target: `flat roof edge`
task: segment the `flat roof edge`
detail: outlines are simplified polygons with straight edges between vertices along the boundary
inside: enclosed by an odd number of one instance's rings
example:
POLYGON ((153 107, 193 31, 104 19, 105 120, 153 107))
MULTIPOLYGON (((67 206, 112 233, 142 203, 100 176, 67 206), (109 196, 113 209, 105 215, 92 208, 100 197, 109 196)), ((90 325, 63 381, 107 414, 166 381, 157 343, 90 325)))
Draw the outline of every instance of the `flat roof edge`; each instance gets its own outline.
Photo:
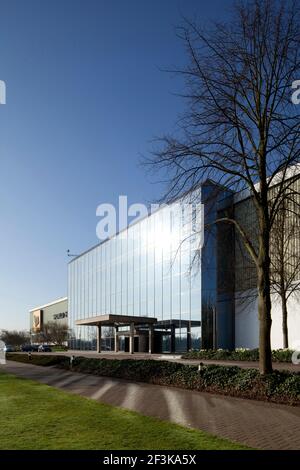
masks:
POLYGON ((126 324, 130 322, 137 323, 153 323, 157 322, 157 318, 155 317, 134 316, 130 315, 112 314, 102 314, 104 315, 99 315, 91 317, 84 319, 78 319, 75 323, 79 326, 86 326, 101 323, 103 322, 108 323, 108 322, 115 323, 122 323, 126 324))
POLYGON ((61 297, 63 298, 56 299, 56 300, 40 306, 38 306, 34 308, 29 310, 30 313, 35 311, 38 310, 42 310, 42 309, 52 305, 54 305, 61 302, 69 300, 68 299, 68 297, 61 297))

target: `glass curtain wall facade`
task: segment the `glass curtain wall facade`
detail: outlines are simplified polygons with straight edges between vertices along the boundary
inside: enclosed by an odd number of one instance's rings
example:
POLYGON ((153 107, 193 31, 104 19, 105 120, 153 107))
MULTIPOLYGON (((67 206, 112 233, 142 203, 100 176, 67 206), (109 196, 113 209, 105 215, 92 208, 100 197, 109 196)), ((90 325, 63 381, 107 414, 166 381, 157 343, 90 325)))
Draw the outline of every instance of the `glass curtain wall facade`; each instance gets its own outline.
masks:
POLYGON ((209 180, 202 185, 202 202, 204 206, 205 228, 205 236, 201 259, 202 275, 202 300, 201 347, 204 349, 215 349, 219 348, 230 349, 234 348, 234 235, 231 225, 224 223, 216 223, 217 220, 232 215, 233 193, 225 188, 209 180))
MULTIPOLYGON (((271 279, 278 281, 277 277, 280 269, 280 265, 284 265, 284 269, 287 278, 291 277, 296 283, 300 278, 300 264, 299 260, 300 246, 300 219, 299 215, 300 199, 300 178, 296 176, 295 180, 286 180, 287 191, 287 195, 282 201, 274 221, 271 235, 270 246, 271 268, 271 279), (281 253, 279 242, 282 244, 281 253)), ((237 298, 241 295, 241 301, 245 300, 244 292, 250 290, 257 289, 257 273, 255 265, 245 248, 240 236, 236 230, 235 237, 235 270, 236 276, 235 289, 237 298)), ((241 224, 247 235, 256 249, 258 248, 258 220, 253 198, 249 197, 235 205, 234 212, 235 219, 241 224)), ((278 186, 274 186, 269 191, 269 198, 273 202, 278 193, 278 186)), ((253 294, 249 299, 253 298, 253 294)))
MULTIPOLYGON (((76 326, 76 321, 101 315, 112 314, 148 317, 155 317, 159 321, 176 321, 176 351, 186 350, 186 338, 187 334, 186 321, 201 321, 201 263, 199 259, 192 263, 199 253, 199 228, 195 226, 195 212, 200 206, 195 204, 191 207, 186 200, 162 208, 71 261, 68 268, 69 327, 71 332, 70 347, 74 349, 96 349, 96 328, 92 326, 76 326)), ((192 348, 200 348, 200 327, 191 327, 192 348)), ((168 336, 164 338, 163 352, 168 352, 168 336)))

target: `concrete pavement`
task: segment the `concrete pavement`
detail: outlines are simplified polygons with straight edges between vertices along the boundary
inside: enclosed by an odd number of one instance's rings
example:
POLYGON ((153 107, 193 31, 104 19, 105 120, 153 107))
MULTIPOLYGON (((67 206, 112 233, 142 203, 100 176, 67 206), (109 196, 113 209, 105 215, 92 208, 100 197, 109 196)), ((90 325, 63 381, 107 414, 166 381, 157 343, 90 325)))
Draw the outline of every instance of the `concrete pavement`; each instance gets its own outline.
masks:
POLYGON ((222 396, 142 383, 134 383, 123 380, 77 373, 63 370, 53 367, 43 367, 8 361, 6 365, 1 365, 0 370, 30 379, 105 403, 139 412, 145 415, 153 416, 186 426, 203 430, 215 435, 222 437, 256 448, 265 449, 300 449, 300 408, 222 396))

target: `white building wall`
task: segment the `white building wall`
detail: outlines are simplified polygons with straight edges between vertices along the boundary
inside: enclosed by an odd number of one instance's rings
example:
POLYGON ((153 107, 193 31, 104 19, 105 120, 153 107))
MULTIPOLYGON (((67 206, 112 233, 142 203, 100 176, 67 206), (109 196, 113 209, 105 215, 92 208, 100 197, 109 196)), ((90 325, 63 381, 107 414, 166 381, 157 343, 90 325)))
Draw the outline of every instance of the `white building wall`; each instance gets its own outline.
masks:
POLYGON ((259 328, 257 312, 257 298, 254 291, 251 290, 246 292, 236 300, 235 305, 235 344, 236 348, 246 348, 253 349, 258 347, 258 336, 259 328))
MULTIPOLYGON (((236 299, 235 310, 235 342, 236 348, 247 348, 252 349, 258 347, 258 338, 259 330, 257 300, 253 291, 244 293, 243 299, 236 299)), ((291 295, 288 304, 288 318, 289 340, 289 348, 299 348, 300 338, 300 292, 291 295)), ((272 349, 278 349, 283 347, 282 330, 282 324, 281 306, 280 301, 277 296, 272 296, 272 320, 271 341, 272 349)))
MULTIPOLYGON (((289 349, 298 349, 300 340, 300 292, 291 295, 288 301, 288 327, 289 349)), ((271 334, 272 348, 274 349, 283 348, 282 329, 282 324, 281 303, 279 297, 274 295, 272 305, 272 330, 271 334)))

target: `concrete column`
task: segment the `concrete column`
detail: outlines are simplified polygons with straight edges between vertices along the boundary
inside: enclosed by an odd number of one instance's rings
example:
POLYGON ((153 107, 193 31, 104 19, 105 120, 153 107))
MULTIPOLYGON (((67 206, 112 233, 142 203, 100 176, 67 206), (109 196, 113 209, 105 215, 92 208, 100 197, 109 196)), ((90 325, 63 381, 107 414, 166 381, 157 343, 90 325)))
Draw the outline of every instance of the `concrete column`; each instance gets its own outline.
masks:
POLYGON ((134 353, 134 323, 130 323, 130 328, 129 345, 129 353, 132 354, 134 353))
POLYGON ((190 322, 187 327, 187 351, 191 350, 192 343, 191 338, 191 327, 190 322))
POLYGON ((119 352, 119 343, 118 330, 118 326, 115 326, 115 332, 114 336, 115 344, 115 353, 119 352))
POLYGON ((175 326, 172 325, 171 328, 171 353, 175 353, 175 326))
POLYGON ((101 325, 98 325, 97 328, 97 352, 100 353, 101 353, 101 325))
POLYGON ((152 354, 154 349, 154 329, 152 325, 150 325, 149 328, 149 354, 152 354))

